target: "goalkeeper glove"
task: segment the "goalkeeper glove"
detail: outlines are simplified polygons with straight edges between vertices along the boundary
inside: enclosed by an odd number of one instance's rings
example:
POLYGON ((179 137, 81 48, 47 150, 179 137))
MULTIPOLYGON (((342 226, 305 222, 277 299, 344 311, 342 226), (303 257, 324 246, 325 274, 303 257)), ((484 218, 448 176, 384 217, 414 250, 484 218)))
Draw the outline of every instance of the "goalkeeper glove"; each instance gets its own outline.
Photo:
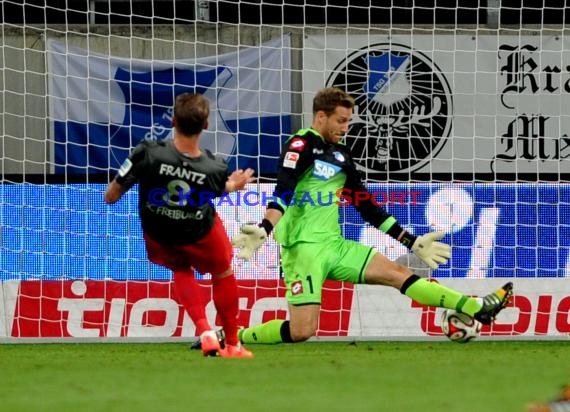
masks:
POLYGON ((235 236, 232 240, 232 246, 240 248, 238 258, 249 261, 251 257, 262 245, 271 231, 273 226, 267 219, 263 219, 262 223, 258 225, 250 224, 243 225, 240 229, 241 233, 235 236))
POLYGON ((433 270, 437 269, 440 264, 446 264, 451 256, 451 249, 449 245, 438 241, 445 236, 445 232, 431 232, 415 238, 410 248, 415 254, 433 270))

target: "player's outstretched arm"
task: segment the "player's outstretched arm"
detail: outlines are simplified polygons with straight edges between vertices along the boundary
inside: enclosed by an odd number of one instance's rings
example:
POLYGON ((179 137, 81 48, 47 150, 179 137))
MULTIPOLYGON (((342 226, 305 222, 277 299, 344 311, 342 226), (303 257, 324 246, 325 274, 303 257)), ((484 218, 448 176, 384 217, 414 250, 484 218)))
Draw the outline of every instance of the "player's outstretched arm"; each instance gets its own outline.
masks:
POLYGON ((228 178, 225 185, 225 191, 229 193, 235 191, 244 189, 246 184, 251 183, 256 179, 253 178, 254 170, 249 168, 245 170, 239 169, 233 172, 228 178))
POLYGON ((114 179, 114 180, 110 182, 108 186, 104 195, 104 199, 105 203, 109 204, 113 204, 117 202, 122 196, 126 192, 125 188, 114 179))
POLYGON ((150 143, 145 140, 138 144, 124 161, 113 180, 109 184, 104 195, 104 199, 105 203, 110 204, 116 203, 138 180, 139 173, 146 157, 147 149, 150 143))
POLYGON ((373 204, 371 200, 372 196, 366 187, 362 174, 355 169, 347 178, 347 187, 355 192, 368 193, 368 196, 355 206, 358 211, 365 220, 372 225, 401 243, 409 249, 433 270, 437 269, 440 264, 446 264, 451 256, 451 249, 449 245, 438 241, 446 235, 442 232, 431 232, 421 236, 416 236, 411 234, 400 226, 394 217, 389 214, 386 210, 373 204))

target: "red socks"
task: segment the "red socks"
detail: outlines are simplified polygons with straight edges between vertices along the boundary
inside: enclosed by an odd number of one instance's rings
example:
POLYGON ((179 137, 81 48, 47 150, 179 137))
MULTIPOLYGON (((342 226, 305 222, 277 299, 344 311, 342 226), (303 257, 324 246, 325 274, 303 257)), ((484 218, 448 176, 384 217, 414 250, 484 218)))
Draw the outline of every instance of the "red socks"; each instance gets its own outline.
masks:
POLYGON ((204 331, 212 329, 206 317, 205 310, 205 305, 202 296, 202 288, 196 280, 194 276, 194 271, 191 269, 187 271, 177 271, 173 273, 174 285, 174 289, 180 302, 188 313, 196 328, 196 336, 200 336, 204 331))
POLYGON ((238 327, 239 303, 238 289, 234 274, 232 272, 230 275, 222 278, 216 277, 212 277, 213 287, 213 298, 216 309, 222 323, 226 339, 227 345, 236 345, 240 342, 237 337, 238 327))
MULTIPOLYGON (((240 342, 237 337, 238 327, 239 304, 238 289, 234 274, 233 273, 222 278, 216 277, 212 277, 214 305, 222 323, 226 338, 227 345, 236 345, 240 342)), ((196 336, 201 335, 204 331, 213 329, 206 318, 205 306, 202 296, 202 288, 195 279, 193 270, 186 271, 176 271, 173 276, 174 282, 174 289, 180 302, 188 313, 196 328, 196 336)))

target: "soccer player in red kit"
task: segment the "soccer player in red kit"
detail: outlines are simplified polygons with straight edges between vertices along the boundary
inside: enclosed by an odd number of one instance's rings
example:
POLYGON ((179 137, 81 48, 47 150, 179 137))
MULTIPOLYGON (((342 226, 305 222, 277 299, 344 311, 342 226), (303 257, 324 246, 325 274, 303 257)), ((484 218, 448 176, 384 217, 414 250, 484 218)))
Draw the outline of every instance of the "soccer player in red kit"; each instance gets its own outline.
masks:
POLYGON ((253 169, 238 170, 229 175, 227 165, 207 150, 200 148, 200 135, 208 127, 209 101, 200 94, 183 93, 176 98, 172 122, 173 128, 173 138, 160 141, 144 141, 138 144, 122 165, 113 181, 108 186, 104 199, 108 205, 117 202, 135 183, 139 182, 139 212, 148 258, 152 262, 172 270, 175 293, 194 323, 200 340, 204 356, 216 354, 223 357, 253 357, 252 353, 244 348, 238 340, 238 288, 231 265, 233 250, 224 227, 210 199, 225 193, 242 189, 253 180, 253 169), (215 332, 206 318, 205 305, 201 297, 201 288, 195 278, 195 270, 212 275, 213 300, 225 333, 225 347, 221 347, 215 332))

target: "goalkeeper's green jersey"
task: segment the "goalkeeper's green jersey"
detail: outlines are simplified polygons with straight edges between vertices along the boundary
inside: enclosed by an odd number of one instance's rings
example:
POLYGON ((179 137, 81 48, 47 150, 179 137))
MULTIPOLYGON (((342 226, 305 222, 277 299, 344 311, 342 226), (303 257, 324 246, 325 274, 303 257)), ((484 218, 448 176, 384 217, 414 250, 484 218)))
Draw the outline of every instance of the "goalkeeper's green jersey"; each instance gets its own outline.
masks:
POLYGON ((339 208, 350 202, 367 222, 393 236, 399 234, 401 230, 395 219, 382 208, 375 206, 369 198, 364 199, 363 193, 369 193, 363 180, 362 175, 357 169, 349 149, 342 143, 328 144, 316 130, 308 128, 299 131, 288 140, 282 150, 274 195, 275 201, 269 204, 268 208, 278 209, 284 214, 275 228, 274 236, 280 245, 289 247, 301 242, 313 243, 341 236, 341 230, 339 222, 339 208))

